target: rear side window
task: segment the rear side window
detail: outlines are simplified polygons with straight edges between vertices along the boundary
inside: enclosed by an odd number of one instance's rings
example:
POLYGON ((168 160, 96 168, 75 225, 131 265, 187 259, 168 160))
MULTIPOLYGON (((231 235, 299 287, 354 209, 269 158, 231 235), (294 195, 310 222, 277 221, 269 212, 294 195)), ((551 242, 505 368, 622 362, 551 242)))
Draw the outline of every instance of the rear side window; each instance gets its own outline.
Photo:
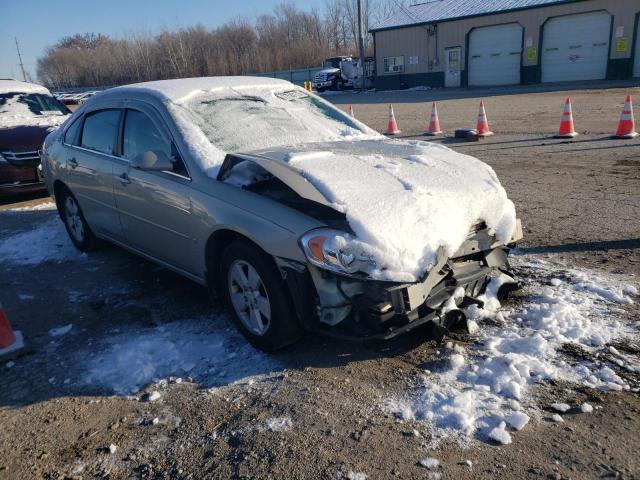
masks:
POLYGON ((117 135, 120 117, 120 110, 115 109, 111 110, 103 110, 86 115, 82 132, 81 146, 85 148, 108 154, 113 155, 116 147, 117 135))
POLYGON ((64 139, 64 143, 72 145, 77 145, 78 139, 78 134, 80 129, 81 123, 82 123, 80 119, 76 119, 66 131, 64 139))
POLYGON ((130 160, 142 153, 149 151, 157 152, 161 151, 165 153, 167 157, 172 157, 172 151, 171 144, 162 136, 149 117, 143 113, 135 110, 127 110, 124 127, 123 136, 123 145, 122 156, 130 160))

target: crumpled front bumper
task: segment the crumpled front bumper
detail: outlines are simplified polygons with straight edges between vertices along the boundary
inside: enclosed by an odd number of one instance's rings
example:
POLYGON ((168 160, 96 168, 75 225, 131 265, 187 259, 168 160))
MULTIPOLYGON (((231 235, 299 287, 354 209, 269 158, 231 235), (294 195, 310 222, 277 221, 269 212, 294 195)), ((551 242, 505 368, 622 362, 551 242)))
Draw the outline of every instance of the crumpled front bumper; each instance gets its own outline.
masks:
POLYGON ((442 323, 441 309, 450 298, 454 298, 456 305, 480 303, 477 297, 483 293, 490 278, 502 272, 509 273, 508 255, 509 245, 523 237, 519 220, 512 238, 506 245, 495 241, 485 228, 474 233, 452 257, 448 257, 440 250, 437 263, 420 282, 403 284, 343 277, 309 265, 285 275, 301 320, 307 329, 350 340, 389 339, 429 322, 442 323), (459 295, 460 288, 464 289, 464 295, 459 295))

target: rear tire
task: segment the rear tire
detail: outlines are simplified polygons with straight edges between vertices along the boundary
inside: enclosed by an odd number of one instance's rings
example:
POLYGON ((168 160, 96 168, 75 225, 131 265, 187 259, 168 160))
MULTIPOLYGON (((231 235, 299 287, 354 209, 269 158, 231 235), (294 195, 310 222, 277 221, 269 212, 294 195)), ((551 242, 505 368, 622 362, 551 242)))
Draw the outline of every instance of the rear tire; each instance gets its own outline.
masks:
POLYGON ((77 201, 75 197, 67 187, 63 187, 60 191, 60 197, 58 201, 58 205, 59 213, 65 225, 67 232, 75 247, 79 250, 85 252, 91 251, 99 248, 100 242, 95 236, 88 225, 77 201))
POLYGON ((259 249, 247 242, 238 241, 230 244, 223 252, 219 273, 219 285, 227 307, 239 330, 254 347, 267 352, 272 352, 291 344, 300 338, 302 330, 297 318, 288 289, 271 258, 259 249))

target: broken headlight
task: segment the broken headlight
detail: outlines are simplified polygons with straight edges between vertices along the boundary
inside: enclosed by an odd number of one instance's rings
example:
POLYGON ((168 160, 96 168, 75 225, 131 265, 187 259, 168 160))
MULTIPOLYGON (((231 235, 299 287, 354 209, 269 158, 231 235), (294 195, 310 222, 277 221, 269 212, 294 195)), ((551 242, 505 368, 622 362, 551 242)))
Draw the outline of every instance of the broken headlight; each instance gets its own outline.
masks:
POLYGON ((341 231, 322 228, 308 232, 300 238, 299 242, 307 258, 313 265, 339 273, 349 275, 375 266, 375 262, 370 255, 366 253, 352 235, 341 231))

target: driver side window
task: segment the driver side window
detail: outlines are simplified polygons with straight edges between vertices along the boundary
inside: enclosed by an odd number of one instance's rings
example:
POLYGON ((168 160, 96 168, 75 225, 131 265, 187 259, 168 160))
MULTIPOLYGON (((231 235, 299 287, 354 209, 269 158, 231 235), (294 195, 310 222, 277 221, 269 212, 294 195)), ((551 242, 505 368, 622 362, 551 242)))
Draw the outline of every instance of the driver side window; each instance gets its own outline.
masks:
POLYGON ((159 152, 163 152, 167 157, 171 158, 174 164, 174 172, 186 175, 186 170, 174 145, 166 139, 159 131, 148 116, 140 111, 128 109, 126 113, 123 132, 122 155, 126 159, 131 160, 140 154, 148 151, 159 152))
POLYGON ((147 115, 135 110, 127 110, 124 127, 123 138, 122 156, 130 161, 138 155, 147 151, 164 152, 169 158, 171 155, 171 146, 160 133, 147 115))

